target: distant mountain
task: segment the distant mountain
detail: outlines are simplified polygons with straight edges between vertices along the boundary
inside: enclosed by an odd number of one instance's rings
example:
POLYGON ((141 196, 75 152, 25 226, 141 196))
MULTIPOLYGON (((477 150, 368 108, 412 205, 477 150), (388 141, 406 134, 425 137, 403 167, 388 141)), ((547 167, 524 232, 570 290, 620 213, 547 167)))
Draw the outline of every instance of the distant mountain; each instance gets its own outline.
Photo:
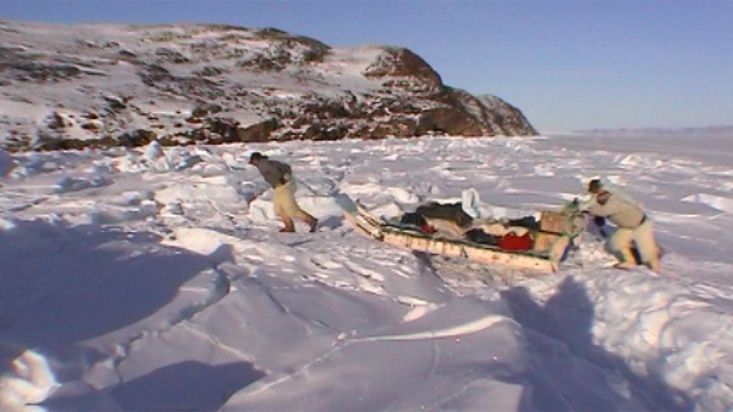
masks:
POLYGON ((587 129, 574 131, 573 134, 591 135, 600 136, 698 136, 721 137, 733 137, 733 125, 722 125, 718 126, 698 127, 664 128, 630 128, 608 129, 587 129))
POLYGON ((68 26, 0 21, 0 148, 19 150, 143 145, 155 139, 167 145, 306 139, 333 140, 348 138, 378 139, 389 136, 406 137, 428 134, 444 134, 461 136, 534 135, 538 134, 519 110, 495 96, 474 96, 465 91, 446 86, 428 63, 408 49, 384 46, 333 48, 315 39, 290 34, 276 29, 254 29, 222 25, 82 25, 68 26))

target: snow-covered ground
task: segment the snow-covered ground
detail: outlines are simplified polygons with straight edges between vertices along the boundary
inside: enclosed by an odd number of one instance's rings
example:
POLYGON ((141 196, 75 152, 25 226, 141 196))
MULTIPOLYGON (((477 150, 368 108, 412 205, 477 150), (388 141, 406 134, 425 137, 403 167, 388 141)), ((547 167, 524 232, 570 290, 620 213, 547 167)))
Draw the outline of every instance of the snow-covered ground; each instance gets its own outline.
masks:
POLYGON ((94 152, 0 153, 0 297, 0 409, 7 410, 521 410, 683 410, 727 411, 733 409, 733 172, 733 138, 614 138, 580 137, 469 139, 437 138, 194 147, 122 149, 94 152), (395 216, 425 201, 460 198, 462 190, 473 187, 480 193, 485 213, 556 207, 582 193, 587 180, 599 175, 642 201, 656 223, 658 238, 665 251, 661 276, 642 268, 629 271, 612 269, 602 243, 589 232, 558 274, 529 274, 416 255, 378 243, 353 231, 341 218, 339 203, 356 198, 383 216, 395 216), (322 221, 318 233, 281 234, 272 210, 271 192, 246 161, 246 150, 258 150, 291 163, 300 182, 299 202, 322 221))

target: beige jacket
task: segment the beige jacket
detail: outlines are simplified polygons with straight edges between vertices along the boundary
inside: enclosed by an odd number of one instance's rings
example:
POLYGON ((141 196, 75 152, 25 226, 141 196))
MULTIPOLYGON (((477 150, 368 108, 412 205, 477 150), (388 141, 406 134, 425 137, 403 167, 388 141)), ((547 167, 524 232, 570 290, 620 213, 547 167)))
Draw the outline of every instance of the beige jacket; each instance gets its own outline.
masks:
POLYGON ((631 201, 623 198, 623 197, 606 192, 608 197, 606 202, 602 204, 598 202, 598 194, 593 195, 592 198, 580 205, 580 210, 587 211, 596 216, 601 216, 606 218, 617 226, 622 228, 635 229, 645 220, 645 214, 642 209, 631 201))

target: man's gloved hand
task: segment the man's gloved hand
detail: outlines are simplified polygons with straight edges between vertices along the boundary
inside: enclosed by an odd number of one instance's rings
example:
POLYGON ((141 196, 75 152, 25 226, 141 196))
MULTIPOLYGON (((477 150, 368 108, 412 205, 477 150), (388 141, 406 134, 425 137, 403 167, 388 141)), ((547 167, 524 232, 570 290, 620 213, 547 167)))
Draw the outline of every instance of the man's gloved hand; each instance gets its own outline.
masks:
POLYGON ((593 219, 594 223, 598 226, 601 227, 605 226, 605 218, 601 216, 595 216, 593 219))

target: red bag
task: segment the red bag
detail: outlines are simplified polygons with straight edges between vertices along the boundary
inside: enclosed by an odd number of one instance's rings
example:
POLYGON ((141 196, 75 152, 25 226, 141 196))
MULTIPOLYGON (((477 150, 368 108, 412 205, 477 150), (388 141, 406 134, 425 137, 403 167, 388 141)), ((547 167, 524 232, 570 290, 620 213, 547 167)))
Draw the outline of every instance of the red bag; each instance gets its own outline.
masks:
POLYGON ((522 236, 518 236, 512 232, 510 232, 505 235, 499 240, 498 245, 501 249, 508 250, 527 250, 532 249, 533 245, 532 239, 529 232, 522 236))

